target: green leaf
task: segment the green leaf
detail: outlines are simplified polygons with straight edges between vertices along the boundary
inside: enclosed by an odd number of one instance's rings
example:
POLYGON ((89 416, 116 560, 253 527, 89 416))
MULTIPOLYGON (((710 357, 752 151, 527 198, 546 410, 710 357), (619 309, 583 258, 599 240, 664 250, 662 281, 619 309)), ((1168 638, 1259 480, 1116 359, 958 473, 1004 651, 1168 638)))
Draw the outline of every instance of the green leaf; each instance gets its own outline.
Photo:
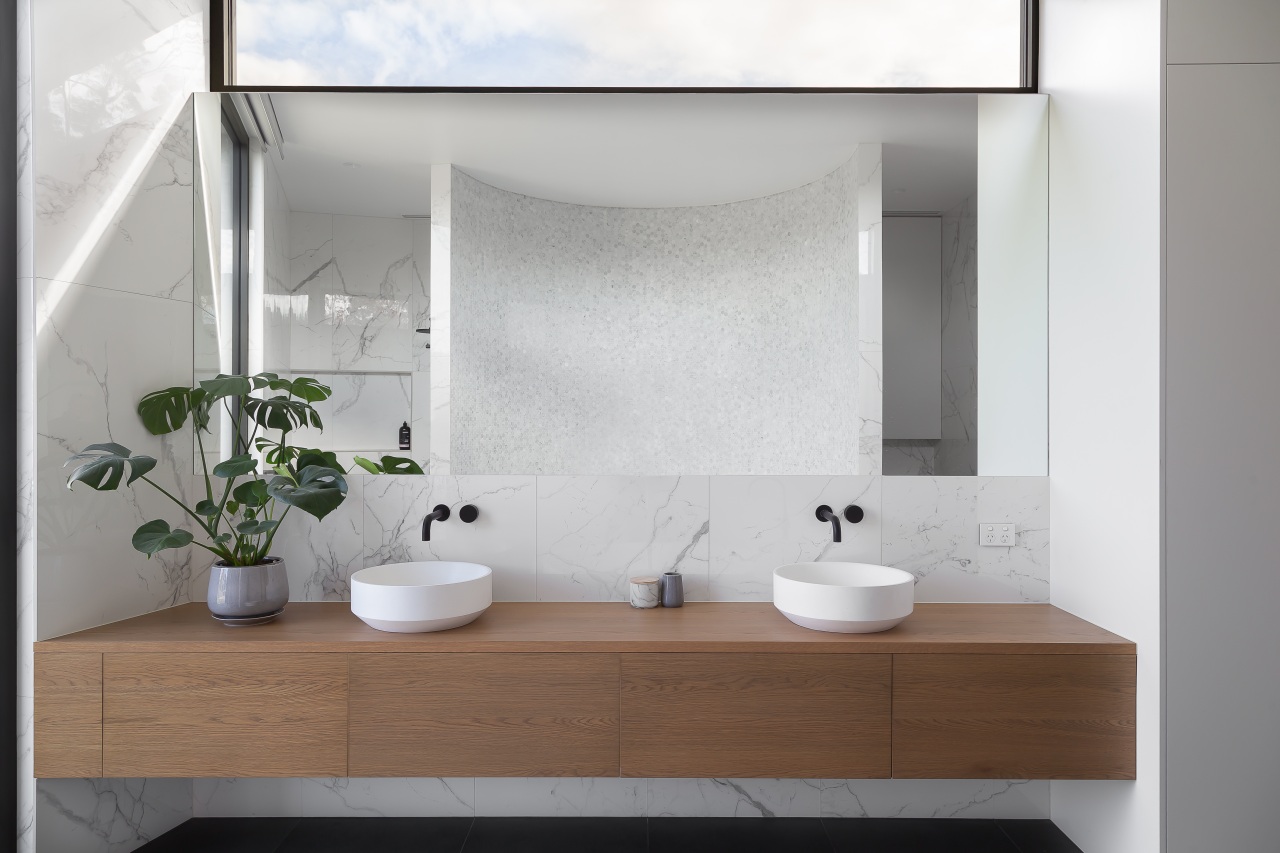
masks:
POLYGON ((288 431, 307 426, 323 429, 320 417, 308 403, 281 395, 265 399, 249 398, 244 401, 245 411, 258 425, 270 429, 288 431))
POLYGON ((200 382, 200 388, 207 393, 207 402, 211 404, 225 398, 232 397, 242 397, 250 394, 253 389, 250 380, 243 376, 233 376, 220 374, 213 379, 200 382))
POLYGON ((420 475, 424 474, 423 469, 414 461, 408 458, 396 457, 387 455, 380 458, 382 473, 391 474, 409 474, 420 475))
POLYGON ((225 544, 233 539, 233 535, 227 531, 213 538, 212 542, 216 545, 221 545, 225 544))
POLYGON ((233 500, 227 502, 225 507, 227 512, 232 516, 234 516, 240 511, 241 507, 239 503, 233 500))
POLYGON ((267 485, 263 480, 254 479, 241 484, 233 490, 232 495, 236 501, 247 507, 260 507, 266 503, 269 498, 267 490, 267 485))
POLYGON ((310 403, 326 400, 332 395, 331 387, 319 383, 316 379, 307 377, 294 378, 290 388, 292 394, 310 403))
POLYGON ((247 454, 241 454, 230 458, 219 463, 213 469, 213 475, 225 479, 229 479, 251 473, 257 469, 258 460, 247 454))
POLYGON ((134 456, 128 448, 114 443, 90 444, 81 453, 73 455, 63 464, 82 463, 73 470, 68 479, 68 489, 76 482, 83 482, 99 492, 118 489, 128 467, 129 475, 125 482, 130 485, 155 467, 157 463, 154 458, 143 455, 134 456))
POLYGON ((276 476, 268 486, 269 493, 273 498, 321 519, 342 504, 347 492, 347 484, 341 470, 316 466, 312 466, 300 470, 296 483, 288 476, 276 476))
POLYGON ((313 466, 327 467, 341 470, 342 466, 338 462, 336 454, 330 451, 324 451, 317 449, 306 449, 299 452, 295 466, 297 470, 313 466))
POLYGON ((212 404, 207 391, 198 387, 190 390, 188 397, 189 406, 195 428, 207 433, 211 432, 209 428, 210 420, 210 411, 212 404))
POLYGON ((372 474, 379 474, 383 473, 378 464, 364 457, 356 456, 352 459, 356 465, 372 474))
POLYGON ((254 536, 267 534, 275 530, 279 524, 279 520, 267 520, 252 520, 242 522, 235 527, 238 534, 245 535, 254 536))
POLYGON ((137 410, 145 426, 152 435, 161 435, 175 432, 183 426, 191 412, 191 389, 183 387, 172 387, 145 395, 138 404, 137 410))
POLYGON ((171 530, 168 522, 161 520, 154 520, 141 525, 132 536, 132 544, 135 549, 145 554, 149 557, 163 550, 180 548, 189 545, 193 540, 193 535, 187 531, 181 529, 171 530))
POLYGON ((219 508, 217 503, 211 500, 204 499, 195 504, 194 512, 198 515, 206 517, 213 517, 219 515, 219 508))
POLYGON ((264 454, 264 458, 267 464, 273 467, 280 465, 287 465, 295 459, 300 451, 294 447, 274 441, 268 438, 258 438, 255 442, 256 448, 264 454))

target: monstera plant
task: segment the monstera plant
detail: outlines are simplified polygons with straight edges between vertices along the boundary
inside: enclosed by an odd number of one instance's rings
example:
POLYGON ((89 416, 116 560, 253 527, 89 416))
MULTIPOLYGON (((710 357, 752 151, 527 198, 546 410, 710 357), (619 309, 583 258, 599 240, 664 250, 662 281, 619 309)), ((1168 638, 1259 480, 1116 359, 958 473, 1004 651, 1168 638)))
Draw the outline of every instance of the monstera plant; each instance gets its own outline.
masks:
POLYGON ((145 428, 155 436, 173 433, 192 421, 203 475, 203 495, 191 507, 149 477, 158 461, 115 443, 92 444, 66 462, 77 465, 68 478, 68 488, 80 482, 100 492, 144 482, 174 503, 184 513, 186 526, 173 527, 164 518, 146 522, 133 533, 132 546, 149 557, 164 550, 196 545, 217 557, 210 579, 209 604, 215 616, 230 622, 263 620, 274 616, 288 600, 288 585, 283 562, 269 554, 279 526, 294 507, 320 520, 342 504, 348 490, 344 472, 333 453, 296 447, 289 442, 290 433, 303 427, 324 428, 313 404, 329 398, 331 389, 310 378, 285 379, 271 372, 248 376, 221 375, 191 388, 171 387, 145 395, 137 407, 145 428), (226 410, 232 425, 232 455, 209 469, 204 446, 215 411, 226 410))

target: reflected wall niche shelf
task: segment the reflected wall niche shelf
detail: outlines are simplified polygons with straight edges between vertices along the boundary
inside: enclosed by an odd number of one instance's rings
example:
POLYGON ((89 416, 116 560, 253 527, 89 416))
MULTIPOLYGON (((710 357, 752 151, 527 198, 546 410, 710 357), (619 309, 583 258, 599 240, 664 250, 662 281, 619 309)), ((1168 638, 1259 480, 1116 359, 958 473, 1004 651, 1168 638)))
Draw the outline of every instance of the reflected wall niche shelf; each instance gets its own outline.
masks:
POLYGON ((825 634, 793 626, 768 603, 695 603, 679 609, 635 610, 622 603, 497 603, 471 626, 433 634, 387 634, 363 625, 344 603, 293 603, 272 625, 232 630, 213 622, 203 604, 185 605, 36 644, 36 777, 417 777, 480 776, 1105 779, 1134 779, 1136 646, 1048 604, 921 604, 901 627, 877 635, 825 634))

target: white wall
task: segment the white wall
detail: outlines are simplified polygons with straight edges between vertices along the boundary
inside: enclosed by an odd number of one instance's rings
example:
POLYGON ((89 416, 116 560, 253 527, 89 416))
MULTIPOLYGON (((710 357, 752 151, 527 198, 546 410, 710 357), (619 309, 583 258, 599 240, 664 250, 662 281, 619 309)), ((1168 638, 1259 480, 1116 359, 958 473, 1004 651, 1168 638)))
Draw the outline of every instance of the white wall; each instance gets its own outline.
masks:
POLYGON ((1280 642, 1278 553, 1280 549, 1280 454, 1277 449, 1280 294, 1276 276, 1280 265, 1280 65, 1280 3, 1170 1, 1167 89, 1165 464, 1167 850, 1171 853, 1217 850, 1262 853, 1277 849, 1275 809, 1280 782, 1280 688, 1275 659, 1280 642))
POLYGON ((1161 846, 1160 424, 1160 288, 1161 0, 1045 0, 1042 19, 1041 86, 1050 96, 1050 489, 1054 531, 1051 602, 1138 643, 1137 782, 1053 782, 1052 818, 1087 853, 1155 853, 1161 846))

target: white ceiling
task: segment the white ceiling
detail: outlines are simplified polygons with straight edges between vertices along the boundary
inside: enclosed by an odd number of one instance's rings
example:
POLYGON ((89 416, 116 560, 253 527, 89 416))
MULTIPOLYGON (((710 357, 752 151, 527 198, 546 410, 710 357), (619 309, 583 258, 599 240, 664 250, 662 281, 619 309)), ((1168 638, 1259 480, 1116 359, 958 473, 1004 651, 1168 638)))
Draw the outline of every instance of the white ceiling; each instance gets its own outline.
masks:
POLYGON ((977 95, 713 94, 556 94, 286 93, 271 96, 286 142, 278 165, 292 210, 378 216, 429 213, 430 164, 451 163, 483 181, 507 190, 558 201, 605 206, 658 207, 716 204, 763 196, 812 182, 848 160, 860 142, 885 143, 884 205, 889 210, 947 210, 976 188, 977 95))

